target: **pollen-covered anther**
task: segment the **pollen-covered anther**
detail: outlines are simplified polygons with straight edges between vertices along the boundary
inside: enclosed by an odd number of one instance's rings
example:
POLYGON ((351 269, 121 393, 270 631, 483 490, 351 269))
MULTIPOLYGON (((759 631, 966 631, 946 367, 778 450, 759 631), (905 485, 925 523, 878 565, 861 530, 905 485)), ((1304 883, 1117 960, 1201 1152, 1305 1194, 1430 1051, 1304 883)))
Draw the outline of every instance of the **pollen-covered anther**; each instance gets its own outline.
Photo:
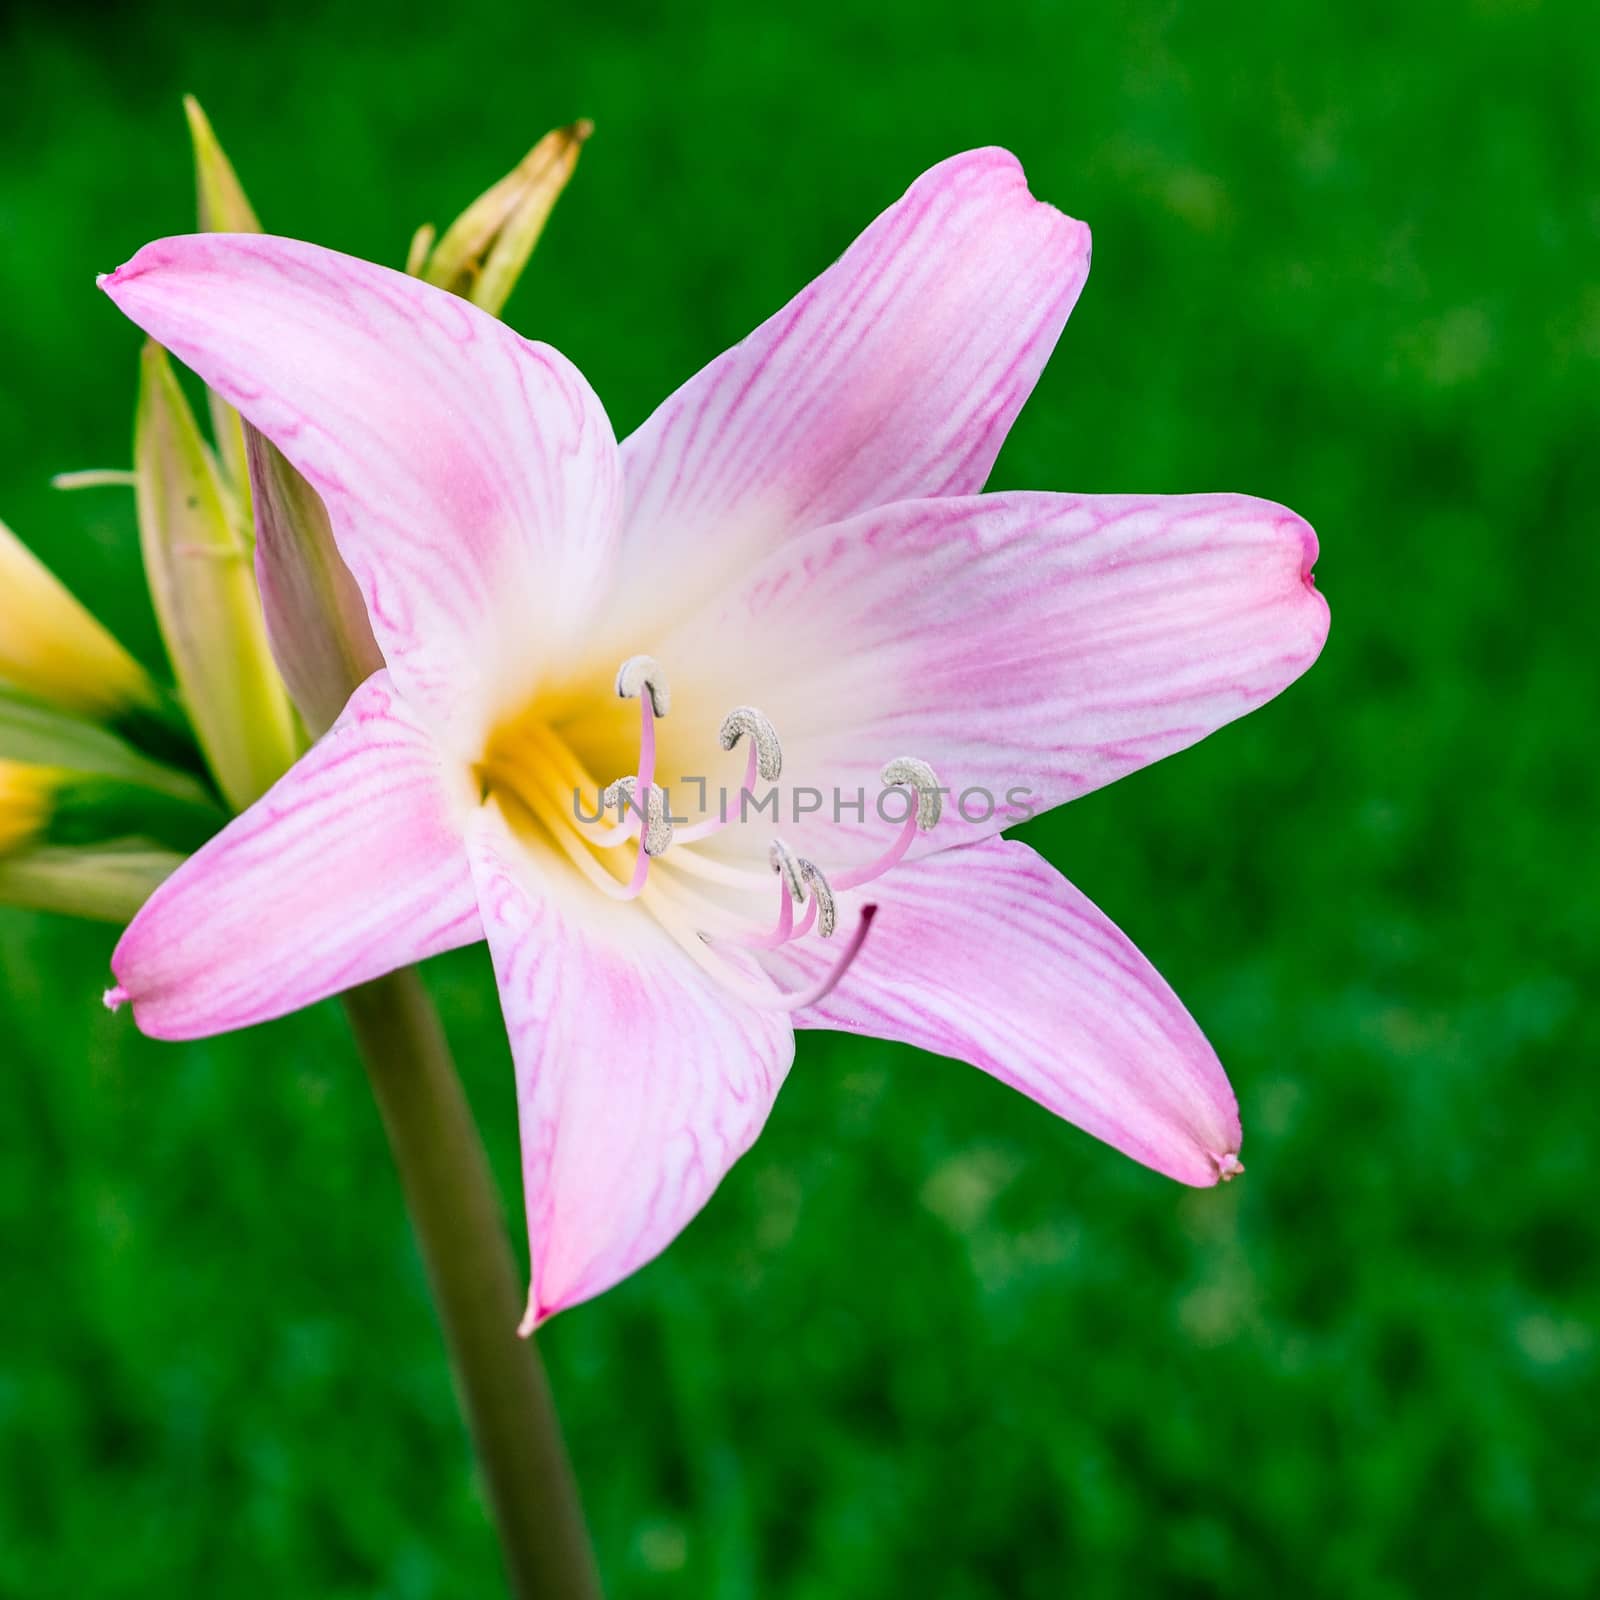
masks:
POLYGON ((823 873, 809 860, 801 857, 797 863, 802 880, 810 890, 815 903, 815 925, 818 936, 825 939, 832 936, 837 926, 836 905, 832 889, 823 873))
POLYGON ((806 880, 803 873, 803 861, 795 856, 781 840, 775 838, 769 846, 769 862, 774 872, 782 875, 787 885, 790 898, 794 903, 803 904, 806 898, 806 880))
MULTIPOLYGON (((673 841, 673 827, 664 789, 659 785, 651 783, 642 820, 642 841, 646 856, 656 857, 665 853, 673 841)), ((601 794, 603 810, 616 813, 619 821, 625 821, 629 814, 638 817, 637 777, 629 775, 612 782, 601 794)))
POLYGON ((732 751, 743 737, 752 739, 756 752, 756 768, 760 777, 767 782, 777 781, 782 772, 782 749, 774 725, 759 709, 749 706, 739 706, 730 711, 723 720, 719 732, 719 741, 724 751, 732 751))
POLYGON ((629 699, 639 698, 642 692, 648 688, 652 711, 659 717, 665 717, 670 711, 670 690, 659 663, 651 656, 640 654, 628 658, 619 665, 615 682, 616 693, 620 698, 629 699))
POLYGON ((921 831, 931 831, 939 822, 942 812, 942 793, 936 774, 929 763, 914 757, 901 757, 891 761, 881 769, 881 781, 886 788, 903 786, 915 789, 917 796, 916 826, 921 831))

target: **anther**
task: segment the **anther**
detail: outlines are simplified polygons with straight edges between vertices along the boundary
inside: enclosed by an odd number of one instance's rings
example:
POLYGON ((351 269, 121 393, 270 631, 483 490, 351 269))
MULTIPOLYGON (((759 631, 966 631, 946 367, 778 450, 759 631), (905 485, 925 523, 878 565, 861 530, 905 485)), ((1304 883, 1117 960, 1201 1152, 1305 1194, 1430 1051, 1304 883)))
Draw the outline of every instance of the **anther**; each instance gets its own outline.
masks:
MULTIPOLYGON (((673 841, 673 829, 664 789, 659 785, 651 783, 641 822, 644 854, 654 857, 664 854, 673 841)), ((603 791, 601 798, 603 810, 616 812, 620 822, 630 812, 639 816, 637 801, 637 778, 631 774, 616 780, 603 791)))
POLYGON ((809 860, 801 857, 797 863, 802 880, 811 889, 815 904, 815 924, 818 935, 824 939, 831 937, 835 931, 837 923, 836 905, 832 889, 821 871, 809 860))
POLYGON ((921 831, 931 831, 939 822, 942 811, 942 795, 934 769, 927 762, 915 757, 901 757, 886 763, 881 772, 881 781, 885 787, 907 786, 915 789, 917 794, 916 826, 921 831))
POLYGON ((730 711, 724 719, 719 732, 719 741, 724 751, 732 751, 743 736, 753 740, 757 756, 757 770, 761 778, 769 782, 776 781, 782 772, 782 749, 774 725, 760 710, 750 706, 739 706, 730 711))
POLYGON ((627 658, 619 667, 615 682, 616 693, 620 698, 629 699, 639 698, 644 689, 648 688, 653 712, 658 717, 665 717, 670 711, 670 691, 659 663, 651 656, 641 654, 627 658))
POLYGON ((774 872, 782 875, 787 885, 790 899, 796 903, 804 903, 806 896, 806 880, 804 869, 807 864, 793 854, 781 840, 774 839, 769 847, 769 862, 774 872))

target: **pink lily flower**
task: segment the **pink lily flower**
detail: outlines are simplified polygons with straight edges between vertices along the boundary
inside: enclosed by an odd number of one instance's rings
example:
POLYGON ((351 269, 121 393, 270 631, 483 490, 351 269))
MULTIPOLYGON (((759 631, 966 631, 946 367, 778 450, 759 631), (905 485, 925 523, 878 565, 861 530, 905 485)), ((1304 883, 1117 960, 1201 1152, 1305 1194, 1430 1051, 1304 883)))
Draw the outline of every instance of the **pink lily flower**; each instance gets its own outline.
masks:
POLYGON ((688 382, 619 447, 597 397, 568 361, 458 299, 394 272, 290 239, 213 234, 156 241, 102 283, 116 304, 264 432, 320 492, 385 660, 313 750, 155 893, 115 949, 113 1004, 128 1000, 147 1034, 183 1039, 256 1024, 450 947, 488 938, 516 1066, 533 1279, 525 1328, 616 1283, 670 1243, 761 1129, 792 1060, 795 1027, 843 1028, 966 1060, 1154 1169, 1199 1186, 1240 1171, 1237 1105, 1216 1055, 1175 995, 1120 931, 1032 849, 998 835, 1021 811, 1060 804, 1186 746, 1274 696, 1313 662, 1327 630, 1311 528, 1284 507, 1232 493, 1173 497, 979 492, 1085 281, 1089 230, 1032 197, 1013 156, 982 149, 935 166, 790 304, 688 382), (780 819, 737 805, 783 775, 780 819), (619 809, 591 821, 606 787, 619 809))

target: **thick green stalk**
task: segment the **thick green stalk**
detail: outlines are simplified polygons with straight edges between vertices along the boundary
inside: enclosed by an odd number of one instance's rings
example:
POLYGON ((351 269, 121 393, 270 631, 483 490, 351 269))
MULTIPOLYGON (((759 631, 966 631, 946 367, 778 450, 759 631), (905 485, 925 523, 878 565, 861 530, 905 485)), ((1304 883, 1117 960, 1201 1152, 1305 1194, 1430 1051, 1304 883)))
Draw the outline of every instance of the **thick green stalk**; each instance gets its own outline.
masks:
POLYGON ((577 1491, 545 1376, 532 1340, 518 1339, 515 1330, 524 1307, 497 1192, 435 1008, 413 968, 349 991, 343 998, 383 1118, 447 1344, 457 1390, 489 1494, 515 1600, 598 1600, 600 1588, 577 1491))

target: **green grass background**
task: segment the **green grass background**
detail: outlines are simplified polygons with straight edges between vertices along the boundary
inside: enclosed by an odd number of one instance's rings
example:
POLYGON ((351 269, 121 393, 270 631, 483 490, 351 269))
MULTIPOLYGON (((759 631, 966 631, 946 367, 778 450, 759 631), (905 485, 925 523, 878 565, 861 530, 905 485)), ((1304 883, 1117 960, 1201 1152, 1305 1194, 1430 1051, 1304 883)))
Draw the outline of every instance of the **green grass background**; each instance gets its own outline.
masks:
MULTIPOLYGON (((1287 501, 1319 528, 1333 636, 1311 676, 1246 723, 1033 826, 1027 835, 1133 935, 1188 1001, 1229 1066, 1243 1106, 1247 1179, 1193 1194, 1138 1168, 962 1066, 872 1044, 808 1035, 767 1134, 667 1257, 542 1334, 611 1591, 622 1597, 1592 1595, 1598 1591, 1597 1219, 1596 566, 1600 59, 1589 7, 1534 0, 1267 7, 1220 0, 863 4, 375 7, 353 1, 300 9, 14 7, 0 23, 0 511, 150 662, 160 661, 125 493, 52 494, 51 471, 127 462, 137 339, 91 284, 148 238, 191 226, 181 91, 199 93, 269 227, 396 263, 418 221, 444 221, 549 125, 585 113, 599 128, 508 318, 576 359, 625 433, 671 388, 803 284, 923 168, 959 148, 996 141, 1019 152, 1036 191, 1094 226, 1095 272, 995 472, 998 487, 1250 491, 1287 501)), ((161 1047, 98 1007, 112 932, 0 911, 0 1596, 488 1596, 499 1570, 380 1129, 337 1011, 330 1005, 238 1037, 161 1047)), ((479 948, 430 969, 515 1216, 515 1103, 487 960, 479 948)))

